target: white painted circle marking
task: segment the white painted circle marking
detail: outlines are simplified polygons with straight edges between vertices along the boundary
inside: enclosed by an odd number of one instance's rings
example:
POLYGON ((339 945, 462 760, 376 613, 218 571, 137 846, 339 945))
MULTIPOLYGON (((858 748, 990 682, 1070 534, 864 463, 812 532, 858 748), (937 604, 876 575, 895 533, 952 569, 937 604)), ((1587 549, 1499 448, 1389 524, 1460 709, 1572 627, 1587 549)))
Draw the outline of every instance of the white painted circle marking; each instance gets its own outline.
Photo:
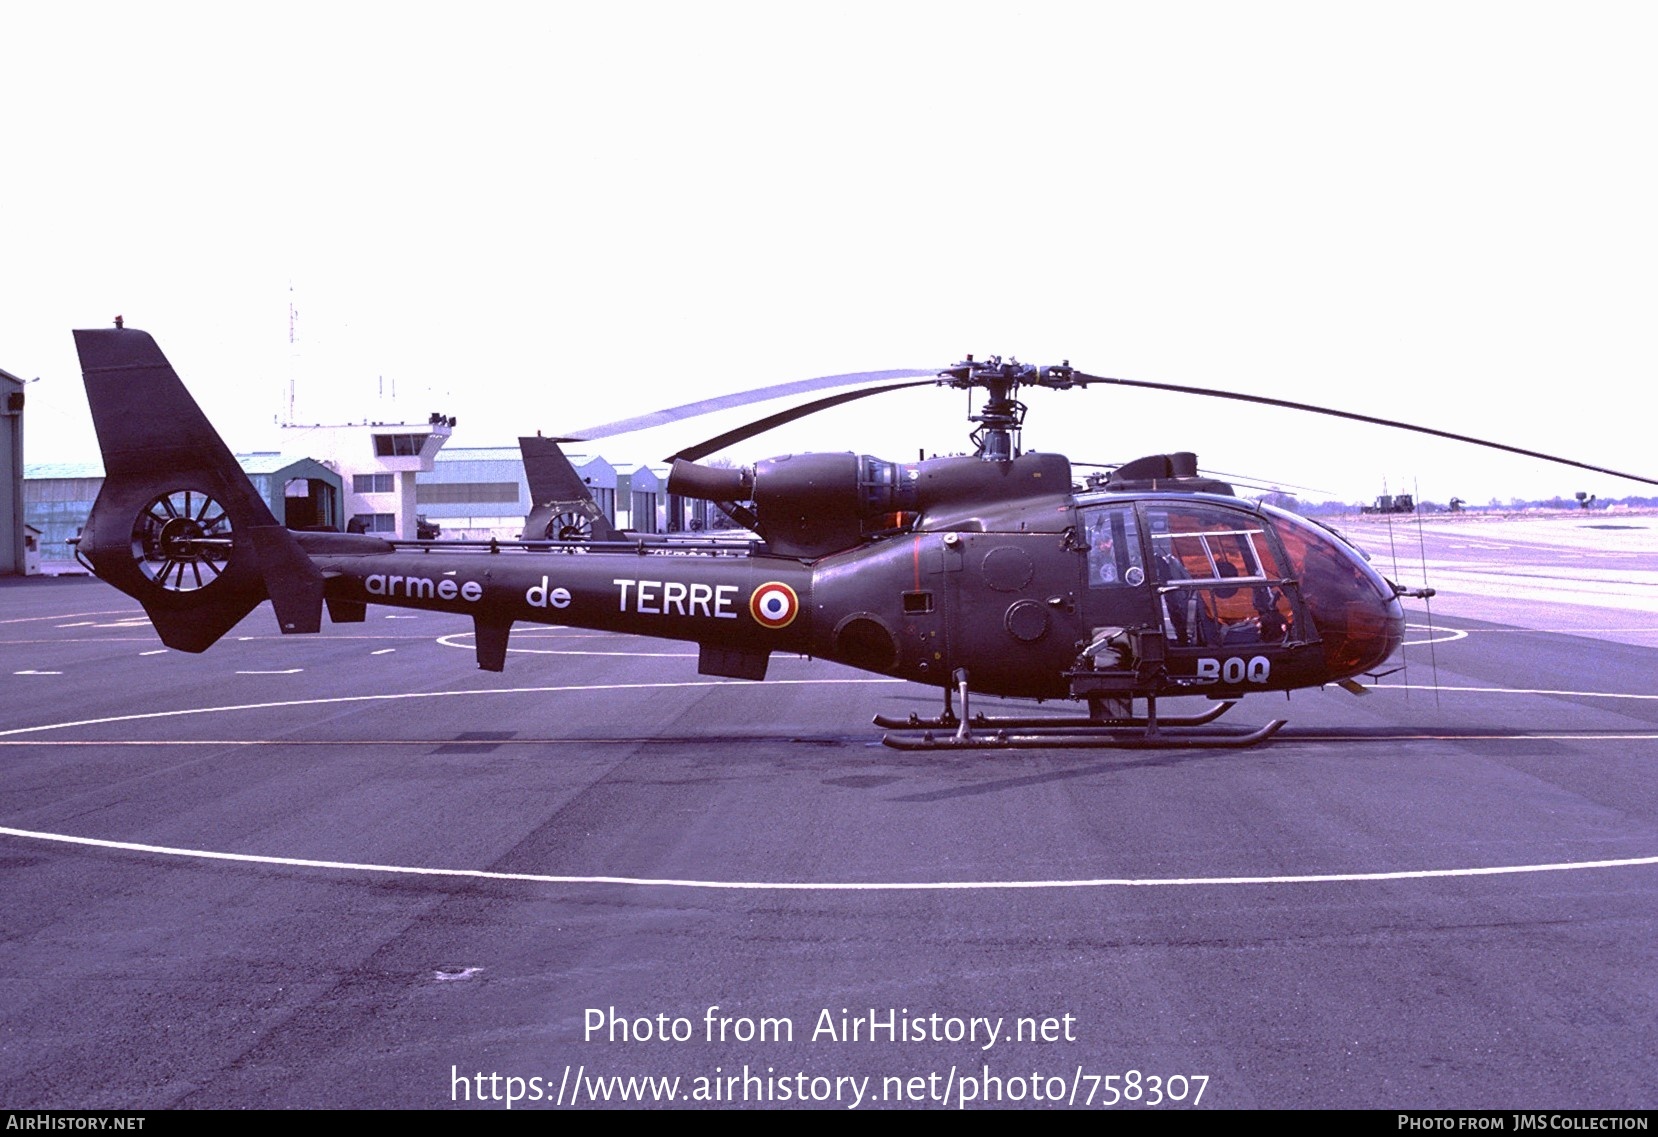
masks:
MULTIPOLYGON (((833 892, 1046 890, 1077 888, 1270 885, 1374 882, 1528 874, 1658 865, 1658 856, 1589 861, 1348 873, 1158 878, 1111 877, 1055 880, 862 882, 730 881, 590 875, 580 876, 335 861, 153 845, 66 834, 0 827, 1 836, 174 857, 350 872, 475 879, 544 884, 682 888, 703 890, 833 892)), ((566 686, 357 695, 148 712, 1 730, 0 738, 84 726, 234 711, 461 696, 751 685, 740 681, 704 681, 571 685, 566 686)), ((1611 698, 1658 699, 1654 695, 1484 688, 1439 688, 1443 690, 1494 693, 1595 696, 1611 698)), ((783 685, 894 684, 900 679, 855 679, 772 680, 783 685)), ((1378 685, 1405 690, 1407 685, 1378 685)))
MULTIPOLYGON (((693 681, 593 684, 394 693, 323 697, 136 713, 0 730, 0 738, 77 727, 239 711, 347 704, 365 702, 452 698, 485 695, 501 695, 630 690, 652 690, 693 687, 755 687, 754 683, 744 680, 697 680, 693 681)), ((766 681, 772 685, 834 685, 901 684, 904 680, 887 678, 849 678, 845 679, 778 679, 766 681)))
POLYGON ((1465 630, 1452 629, 1440 627, 1436 628, 1423 625, 1406 624, 1408 630, 1428 632, 1431 638, 1416 640, 1405 640, 1400 647, 1419 646, 1449 642, 1467 638, 1469 633, 1465 630))

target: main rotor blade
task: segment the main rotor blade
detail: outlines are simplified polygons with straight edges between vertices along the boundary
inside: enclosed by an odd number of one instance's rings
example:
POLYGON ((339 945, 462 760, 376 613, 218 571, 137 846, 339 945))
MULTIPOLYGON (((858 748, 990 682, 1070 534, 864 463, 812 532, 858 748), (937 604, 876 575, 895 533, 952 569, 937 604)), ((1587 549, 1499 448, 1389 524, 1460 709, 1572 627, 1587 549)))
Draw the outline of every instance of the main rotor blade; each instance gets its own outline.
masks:
POLYGON ((772 385, 681 405, 568 433, 555 439, 559 442, 592 440, 662 425, 731 408, 800 393, 862 383, 937 376, 937 370, 898 369, 833 375, 772 385))
POLYGON ((1384 418, 1280 399, 1212 389, 1144 381, 1077 374, 1075 378, 1086 383, 1098 383, 1211 397, 1295 410, 1404 430, 1493 449, 1652 485, 1658 485, 1658 479, 1646 477, 1554 455, 1461 434, 1384 418))
MULTIPOLYGON (((665 460, 671 462, 675 459, 694 461, 766 431, 828 408, 873 395, 913 387, 931 385, 936 382, 936 372, 908 373, 933 376, 925 380, 873 386, 812 401, 752 422, 680 451, 665 460)), ((894 376, 906 374, 902 372, 886 373, 894 376)))

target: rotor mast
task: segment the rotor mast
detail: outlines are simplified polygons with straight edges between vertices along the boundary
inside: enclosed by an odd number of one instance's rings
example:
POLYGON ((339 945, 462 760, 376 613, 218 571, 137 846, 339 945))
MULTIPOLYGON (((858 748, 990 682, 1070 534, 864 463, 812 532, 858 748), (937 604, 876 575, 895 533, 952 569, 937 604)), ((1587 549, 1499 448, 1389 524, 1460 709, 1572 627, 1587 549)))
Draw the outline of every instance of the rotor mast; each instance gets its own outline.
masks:
POLYGON ((1081 383, 1067 360, 1058 366, 1042 367, 1021 363, 1015 357, 993 356, 978 362, 969 354, 965 360, 939 374, 938 384, 964 390, 983 389, 987 397, 980 413, 968 415, 968 420, 979 424, 970 437, 981 460, 989 462, 1007 462, 1020 455, 1022 426, 1027 407, 1015 397, 1021 385, 1036 385, 1063 390, 1081 383))

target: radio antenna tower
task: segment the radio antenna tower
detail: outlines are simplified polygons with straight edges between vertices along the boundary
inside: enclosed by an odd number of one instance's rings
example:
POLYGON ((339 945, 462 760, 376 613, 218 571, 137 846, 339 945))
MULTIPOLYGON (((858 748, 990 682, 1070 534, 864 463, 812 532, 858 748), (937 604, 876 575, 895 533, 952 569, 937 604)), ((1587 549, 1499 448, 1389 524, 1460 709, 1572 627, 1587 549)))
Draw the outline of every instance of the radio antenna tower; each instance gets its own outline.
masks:
POLYGON ((296 387, 299 356, 299 349, 297 329, 298 315, 292 281, 290 280, 288 288, 288 335, 289 343, 288 378, 283 425, 294 425, 295 419, 296 387))

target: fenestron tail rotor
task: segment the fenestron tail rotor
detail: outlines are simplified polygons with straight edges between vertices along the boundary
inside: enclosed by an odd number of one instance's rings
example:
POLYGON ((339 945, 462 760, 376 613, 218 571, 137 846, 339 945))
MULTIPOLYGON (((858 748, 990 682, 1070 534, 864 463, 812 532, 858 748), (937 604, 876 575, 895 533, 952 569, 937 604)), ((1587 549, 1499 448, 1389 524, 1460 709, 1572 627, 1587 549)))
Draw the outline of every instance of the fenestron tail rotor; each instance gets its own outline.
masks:
POLYGON ((548 538, 559 541, 587 541, 592 539, 593 527, 593 519, 585 514, 575 510, 568 510, 557 514, 549 522, 544 535, 548 538))
POLYGON ((234 546, 233 528, 226 507, 203 490, 186 488, 158 495, 135 518, 132 534, 133 556, 141 572, 160 587, 175 592, 187 592, 212 586, 227 570, 234 546))

